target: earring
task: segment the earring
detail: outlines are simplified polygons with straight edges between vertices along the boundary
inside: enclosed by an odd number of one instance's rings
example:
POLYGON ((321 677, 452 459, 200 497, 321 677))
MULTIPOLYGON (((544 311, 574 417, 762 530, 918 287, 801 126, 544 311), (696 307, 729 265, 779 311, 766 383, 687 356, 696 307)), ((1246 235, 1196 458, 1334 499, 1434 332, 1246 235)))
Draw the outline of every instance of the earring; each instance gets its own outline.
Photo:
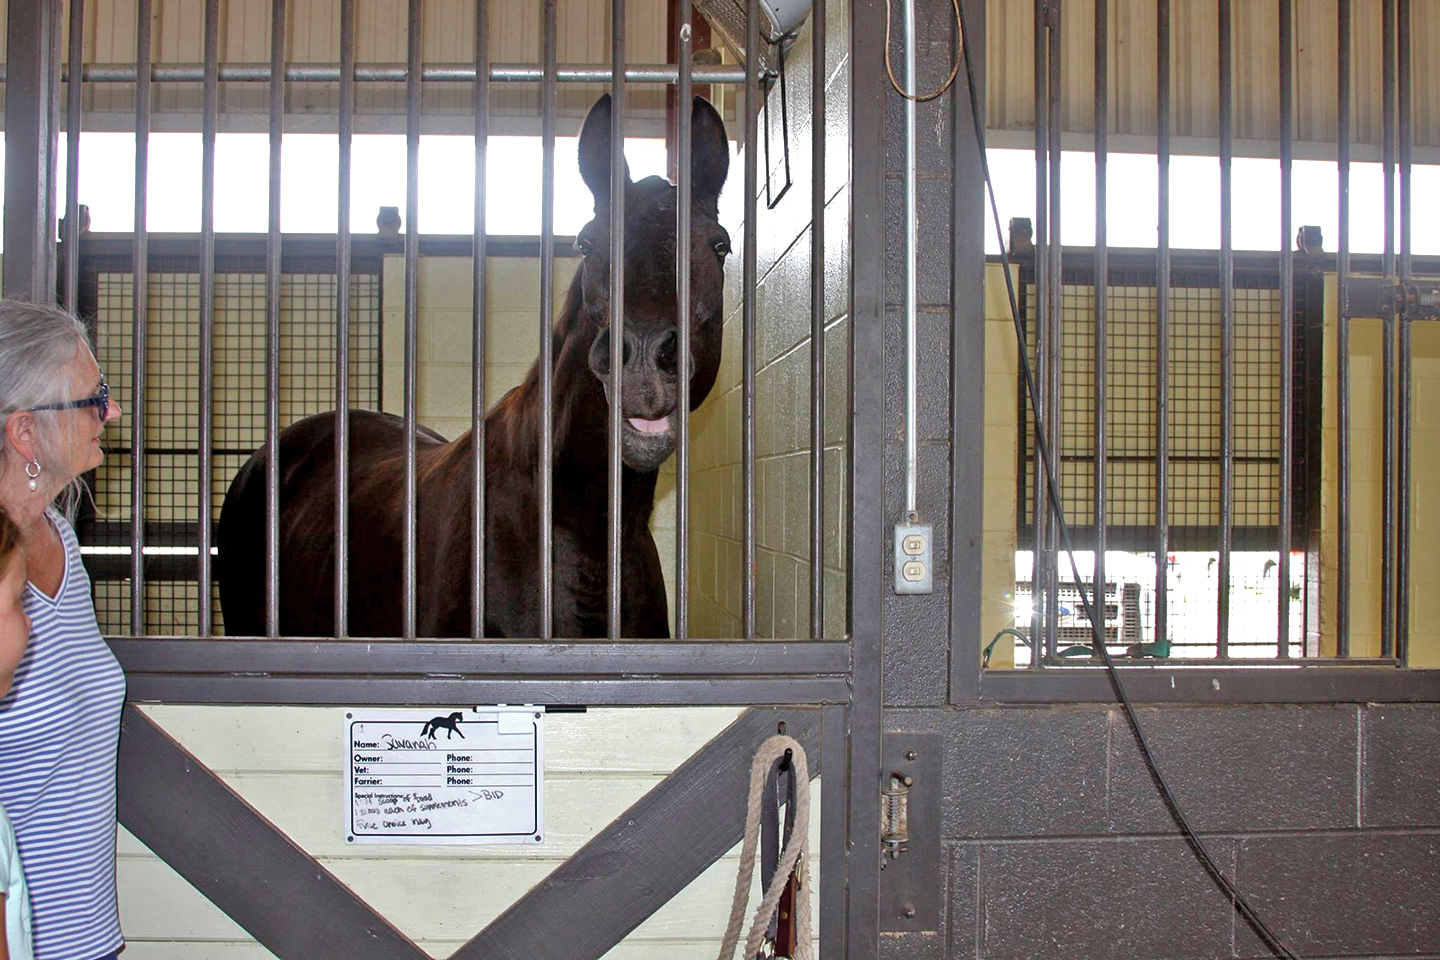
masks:
POLYGON ((24 471, 28 479, 28 489, 33 492, 38 490, 37 479, 42 471, 37 457, 25 463, 24 471))

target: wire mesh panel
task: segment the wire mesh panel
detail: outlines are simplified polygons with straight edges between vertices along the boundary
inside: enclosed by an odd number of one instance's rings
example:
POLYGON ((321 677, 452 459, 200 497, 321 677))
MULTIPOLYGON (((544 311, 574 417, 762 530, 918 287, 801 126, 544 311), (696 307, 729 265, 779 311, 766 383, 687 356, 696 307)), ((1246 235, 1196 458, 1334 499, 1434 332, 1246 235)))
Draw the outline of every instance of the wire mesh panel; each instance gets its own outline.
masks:
MULTIPOLYGON (((1216 656, 1221 466, 1221 303, 1215 271, 1176 271, 1169 293, 1167 503, 1170 551, 1165 559, 1170 641, 1163 651, 1135 646, 1156 639, 1155 493, 1156 489, 1157 291, 1153 270, 1113 268, 1106 289, 1105 423, 1106 537, 1103 629, 1108 643, 1125 645, 1136 655, 1211 657, 1216 656)), ((1230 595, 1236 627, 1229 654, 1236 657, 1274 656, 1280 468, 1280 298, 1275 277, 1264 271, 1237 276, 1235 306, 1234 563, 1230 595)), ((1095 297, 1091 270, 1066 268, 1061 286, 1060 491, 1082 582, 1091 590, 1095 564, 1095 297)), ((1018 403, 1023 430, 1017 476, 1021 554, 1016 559, 1017 618, 1024 627, 1032 596, 1030 548, 1034 547, 1034 426, 1023 388, 1018 403)), ((1090 631, 1067 559, 1059 558, 1058 635, 1061 656, 1088 654, 1090 631)), ((1304 638, 1301 605, 1296 603, 1286 644, 1298 655, 1304 638)), ((1023 294, 1027 319, 1034 316, 1036 287, 1027 272, 1023 294)), ((1027 322, 1027 350, 1035 363, 1035 324, 1027 322)), ((1303 561, 1292 572, 1292 593, 1304 584, 1303 561)))
MULTIPOLYGON (((151 272, 150 277, 146 403, 145 602, 146 629, 157 636, 198 634, 196 584, 199 455, 198 444, 198 272, 151 272)), ((232 477, 265 439, 265 276, 261 273, 217 273, 215 297, 215 396, 212 489, 216 517, 232 477)), ((334 407, 336 284, 334 273, 285 273, 281 285, 281 372, 279 400, 282 426, 334 407)), ((82 516, 78 531, 92 577, 99 628, 106 634, 128 634, 130 477, 128 442, 118 434, 94 480, 94 514, 82 516)), ((131 275, 126 271, 95 273, 95 326, 98 354, 121 406, 131 404, 131 275)), ((376 273, 350 275, 350 400, 355 407, 377 409, 380 401, 380 278, 376 273)), ((212 630, 221 631, 223 621, 216 585, 212 630)))

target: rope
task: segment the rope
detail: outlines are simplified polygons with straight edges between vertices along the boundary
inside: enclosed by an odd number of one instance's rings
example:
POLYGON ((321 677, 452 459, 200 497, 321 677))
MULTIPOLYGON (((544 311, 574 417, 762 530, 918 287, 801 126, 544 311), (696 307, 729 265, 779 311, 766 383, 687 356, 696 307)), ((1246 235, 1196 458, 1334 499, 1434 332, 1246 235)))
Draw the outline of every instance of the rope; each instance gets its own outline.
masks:
POLYGON ((756 911, 746 942, 744 959, 752 960, 759 954, 771 918, 776 911, 789 876, 800 866, 795 901, 797 936, 794 960, 813 960, 812 948, 809 859, 808 854, 810 783, 806 755, 800 744, 790 736, 778 735, 770 738, 760 746, 752 763, 744 837, 732 909, 718 960, 732 960, 743 921, 754 871, 760 826, 762 793, 771 768, 786 752, 790 750, 795 789, 794 828, 782 851, 775 874, 756 911))

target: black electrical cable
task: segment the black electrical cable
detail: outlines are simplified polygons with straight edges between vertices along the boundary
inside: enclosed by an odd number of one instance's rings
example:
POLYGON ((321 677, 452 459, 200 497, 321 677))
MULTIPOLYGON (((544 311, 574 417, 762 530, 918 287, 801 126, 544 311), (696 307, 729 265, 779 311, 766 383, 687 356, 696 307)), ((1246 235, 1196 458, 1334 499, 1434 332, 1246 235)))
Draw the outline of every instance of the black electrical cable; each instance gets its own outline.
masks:
MULTIPOLYGON (((1145 736, 1138 716, 1131 702, 1101 633, 1101 621, 1080 576, 1048 448, 1045 441, 1036 403, 1036 389, 1018 309, 1017 300, 985 149, 985 141, 962 3, 960 7, 960 40, 977 147, 1001 253, 1001 260, 1013 322, 1020 347, 1021 370, 1035 423, 1035 446, 1043 466, 1054 517, 1064 549, 1069 559, 1076 586, 1094 635, 1093 648, 1099 653, 1123 710, 1133 730, 1141 753, 1169 811, 1200 863, 1231 900, 1235 909, 1276 956, 1290 960, 1300 960, 1265 923, 1215 861, 1192 827, 1162 773, 1145 736)), ((1098 595, 1101 585, 1096 582, 1091 589, 1098 595)))

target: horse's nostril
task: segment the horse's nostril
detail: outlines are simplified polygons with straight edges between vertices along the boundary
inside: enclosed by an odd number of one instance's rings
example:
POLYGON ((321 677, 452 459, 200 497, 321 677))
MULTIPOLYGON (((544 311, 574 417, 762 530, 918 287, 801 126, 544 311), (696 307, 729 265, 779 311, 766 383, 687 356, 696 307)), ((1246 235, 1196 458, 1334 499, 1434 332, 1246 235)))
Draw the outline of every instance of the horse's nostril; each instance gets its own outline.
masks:
POLYGON ((663 373, 673 375, 677 372, 678 336, 674 329, 670 329, 661 334, 655 341, 653 354, 655 367, 663 373))

